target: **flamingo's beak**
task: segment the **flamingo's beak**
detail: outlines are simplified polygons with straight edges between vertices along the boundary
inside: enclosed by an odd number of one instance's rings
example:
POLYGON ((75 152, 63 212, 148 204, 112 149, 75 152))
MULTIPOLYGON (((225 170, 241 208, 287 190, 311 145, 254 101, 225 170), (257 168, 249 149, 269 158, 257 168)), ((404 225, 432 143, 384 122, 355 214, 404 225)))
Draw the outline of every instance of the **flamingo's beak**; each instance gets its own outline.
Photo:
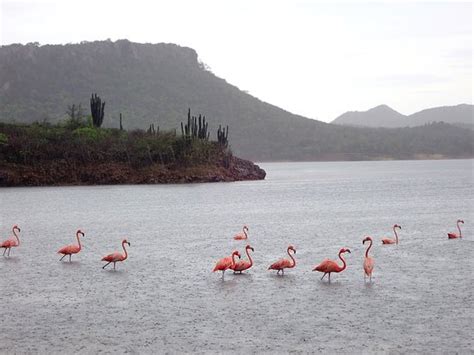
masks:
POLYGON ((126 243, 130 246, 131 246, 131 243, 129 242, 126 243))
POLYGON ((349 253, 350 253, 352 252, 348 249, 345 250, 349 253))
POLYGON ((254 247, 250 248, 254 253, 254 248, 252 248, 254 247))

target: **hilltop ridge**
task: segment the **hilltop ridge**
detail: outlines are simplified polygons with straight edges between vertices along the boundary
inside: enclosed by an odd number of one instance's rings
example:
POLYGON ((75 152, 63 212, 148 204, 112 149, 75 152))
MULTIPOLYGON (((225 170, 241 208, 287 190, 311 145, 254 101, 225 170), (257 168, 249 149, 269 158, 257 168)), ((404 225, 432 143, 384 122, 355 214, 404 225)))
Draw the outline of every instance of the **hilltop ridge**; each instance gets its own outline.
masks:
POLYGON ((425 109, 407 116, 398 112, 386 105, 380 105, 365 111, 350 111, 341 115, 331 122, 332 124, 374 127, 383 127, 387 128, 402 127, 411 127, 420 126, 434 122, 443 122, 458 125, 474 125, 473 109, 473 105, 463 104, 452 106, 444 106, 425 109))

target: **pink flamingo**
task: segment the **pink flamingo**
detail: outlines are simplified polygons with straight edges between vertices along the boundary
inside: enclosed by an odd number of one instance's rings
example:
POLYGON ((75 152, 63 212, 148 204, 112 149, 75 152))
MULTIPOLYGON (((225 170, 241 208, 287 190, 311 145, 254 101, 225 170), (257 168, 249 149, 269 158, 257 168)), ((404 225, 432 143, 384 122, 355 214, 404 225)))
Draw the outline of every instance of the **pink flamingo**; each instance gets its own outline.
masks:
POLYGON ((249 232, 248 226, 244 225, 242 231, 234 236, 234 240, 244 240, 248 239, 248 230, 249 232))
POLYGON ((284 269, 287 268, 292 268, 296 266, 296 262, 294 258, 290 253, 290 249, 296 255, 296 251, 292 245, 288 245, 287 252, 291 260, 283 258, 281 259, 269 266, 268 270, 277 270, 277 275, 281 271, 283 275, 284 273, 284 269))
POLYGON ((396 224, 393 227, 393 231, 395 235, 395 239, 393 238, 383 238, 382 240, 382 244, 398 244, 398 235, 396 231, 396 229, 402 229, 400 225, 396 224))
POLYGON ((339 257, 343 263, 343 266, 339 266, 336 261, 335 261, 328 259, 323 260, 322 262, 313 269, 313 271, 317 271, 322 272, 324 273, 321 279, 322 280, 326 274, 328 274, 328 278, 330 283, 330 276, 332 272, 337 273, 339 273, 346 269, 346 263, 343 257, 342 258, 342 254, 347 252, 351 253, 349 249, 343 248, 339 250, 339 257))
POLYGON ((371 237, 367 236, 363 241, 363 244, 368 241, 371 242, 366 250, 365 257, 363 265, 364 271, 365 272, 364 279, 368 276, 369 276, 371 283, 371 278, 374 267, 374 260, 373 258, 368 256, 369 250, 371 249, 372 245, 373 242, 371 237))
POLYGON ((459 223, 465 224, 464 223, 464 221, 460 219, 458 219, 457 222, 457 227, 459 231, 459 234, 453 233, 448 233, 448 239, 451 239, 462 238, 462 234, 459 223))
POLYGON ((83 238, 85 235, 81 230, 77 230, 76 235, 78 245, 73 245, 75 244, 65 246, 58 251, 59 254, 63 254, 59 261, 63 261, 61 260, 67 255, 69 255, 69 262, 71 262, 71 258, 72 254, 76 254, 80 252, 82 248, 79 236, 80 234, 83 238))
POLYGON ((108 262, 102 267, 103 269, 111 263, 113 263, 114 269, 115 271, 116 266, 116 262, 122 262, 127 259, 128 255, 127 251, 125 247, 125 244, 129 244, 127 245, 130 246, 130 242, 128 242, 125 238, 122 242, 122 247, 124 252, 123 254, 119 252, 115 252, 105 256, 100 260, 108 262))
POLYGON ((19 237, 16 233, 16 231, 21 232, 20 228, 16 225, 15 224, 12 228, 13 237, 12 235, 9 239, 0 244, 0 248, 4 248, 4 252, 3 255, 4 257, 6 252, 8 249, 8 255, 7 253, 8 258, 10 256, 10 252, 12 247, 17 247, 20 245, 20 241, 19 237))
POLYGON ((234 272, 234 273, 238 272, 243 273, 241 272, 247 270, 252 267, 253 263, 253 261, 249 253, 249 250, 253 250, 251 251, 254 252, 254 248, 249 245, 248 244, 245 248, 248 259, 248 261, 244 260, 242 260, 234 264, 231 268, 234 272))
POLYGON ((220 271, 222 271, 222 278, 224 278, 224 274, 226 270, 235 267, 235 263, 234 256, 238 256, 240 260, 240 254, 236 249, 230 256, 220 259, 217 261, 215 266, 213 270, 213 272, 220 271))

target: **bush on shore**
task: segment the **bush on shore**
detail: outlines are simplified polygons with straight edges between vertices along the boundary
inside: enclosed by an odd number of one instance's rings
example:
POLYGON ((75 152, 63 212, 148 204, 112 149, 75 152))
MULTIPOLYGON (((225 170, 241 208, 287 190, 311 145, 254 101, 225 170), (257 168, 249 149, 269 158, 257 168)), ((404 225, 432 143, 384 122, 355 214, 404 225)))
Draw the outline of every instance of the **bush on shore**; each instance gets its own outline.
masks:
POLYGON ((89 125, 85 122, 69 121, 54 125, 47 123, 37 123, 26 125, 0 123, 0 164, 38 165, 53 161, 62 160, 76 164, 125 163, 135 168, 143 168, 156 164, 169 167, 190 167, 205 164, 219 164, 226 161, 231 154, 230 150, 216 142, 203 139, 189 139, 179 136, 173 131, 169 132, 151 133, 139 130, 129 132, 117 129, 103 128, 97 128, 89 125))

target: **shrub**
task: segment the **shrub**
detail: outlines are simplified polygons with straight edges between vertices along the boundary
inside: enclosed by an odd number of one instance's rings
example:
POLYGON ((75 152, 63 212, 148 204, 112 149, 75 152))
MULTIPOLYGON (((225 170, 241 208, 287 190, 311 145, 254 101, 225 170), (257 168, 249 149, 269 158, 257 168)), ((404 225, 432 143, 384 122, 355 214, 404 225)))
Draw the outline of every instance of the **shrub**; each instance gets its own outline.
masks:
POLYGON ((74 136, 78 137, 81 139, 85 139, 85 140, 94 142, 98 141, 104 137, 105 130, 101 130, 91 127, 81 127, 83 128, 78 128, 73 131, 74 136))
POLYGON ((8 138, 5 134, 1 133, 0 134, 0 145, 4 145, 8 143, 8 138))

